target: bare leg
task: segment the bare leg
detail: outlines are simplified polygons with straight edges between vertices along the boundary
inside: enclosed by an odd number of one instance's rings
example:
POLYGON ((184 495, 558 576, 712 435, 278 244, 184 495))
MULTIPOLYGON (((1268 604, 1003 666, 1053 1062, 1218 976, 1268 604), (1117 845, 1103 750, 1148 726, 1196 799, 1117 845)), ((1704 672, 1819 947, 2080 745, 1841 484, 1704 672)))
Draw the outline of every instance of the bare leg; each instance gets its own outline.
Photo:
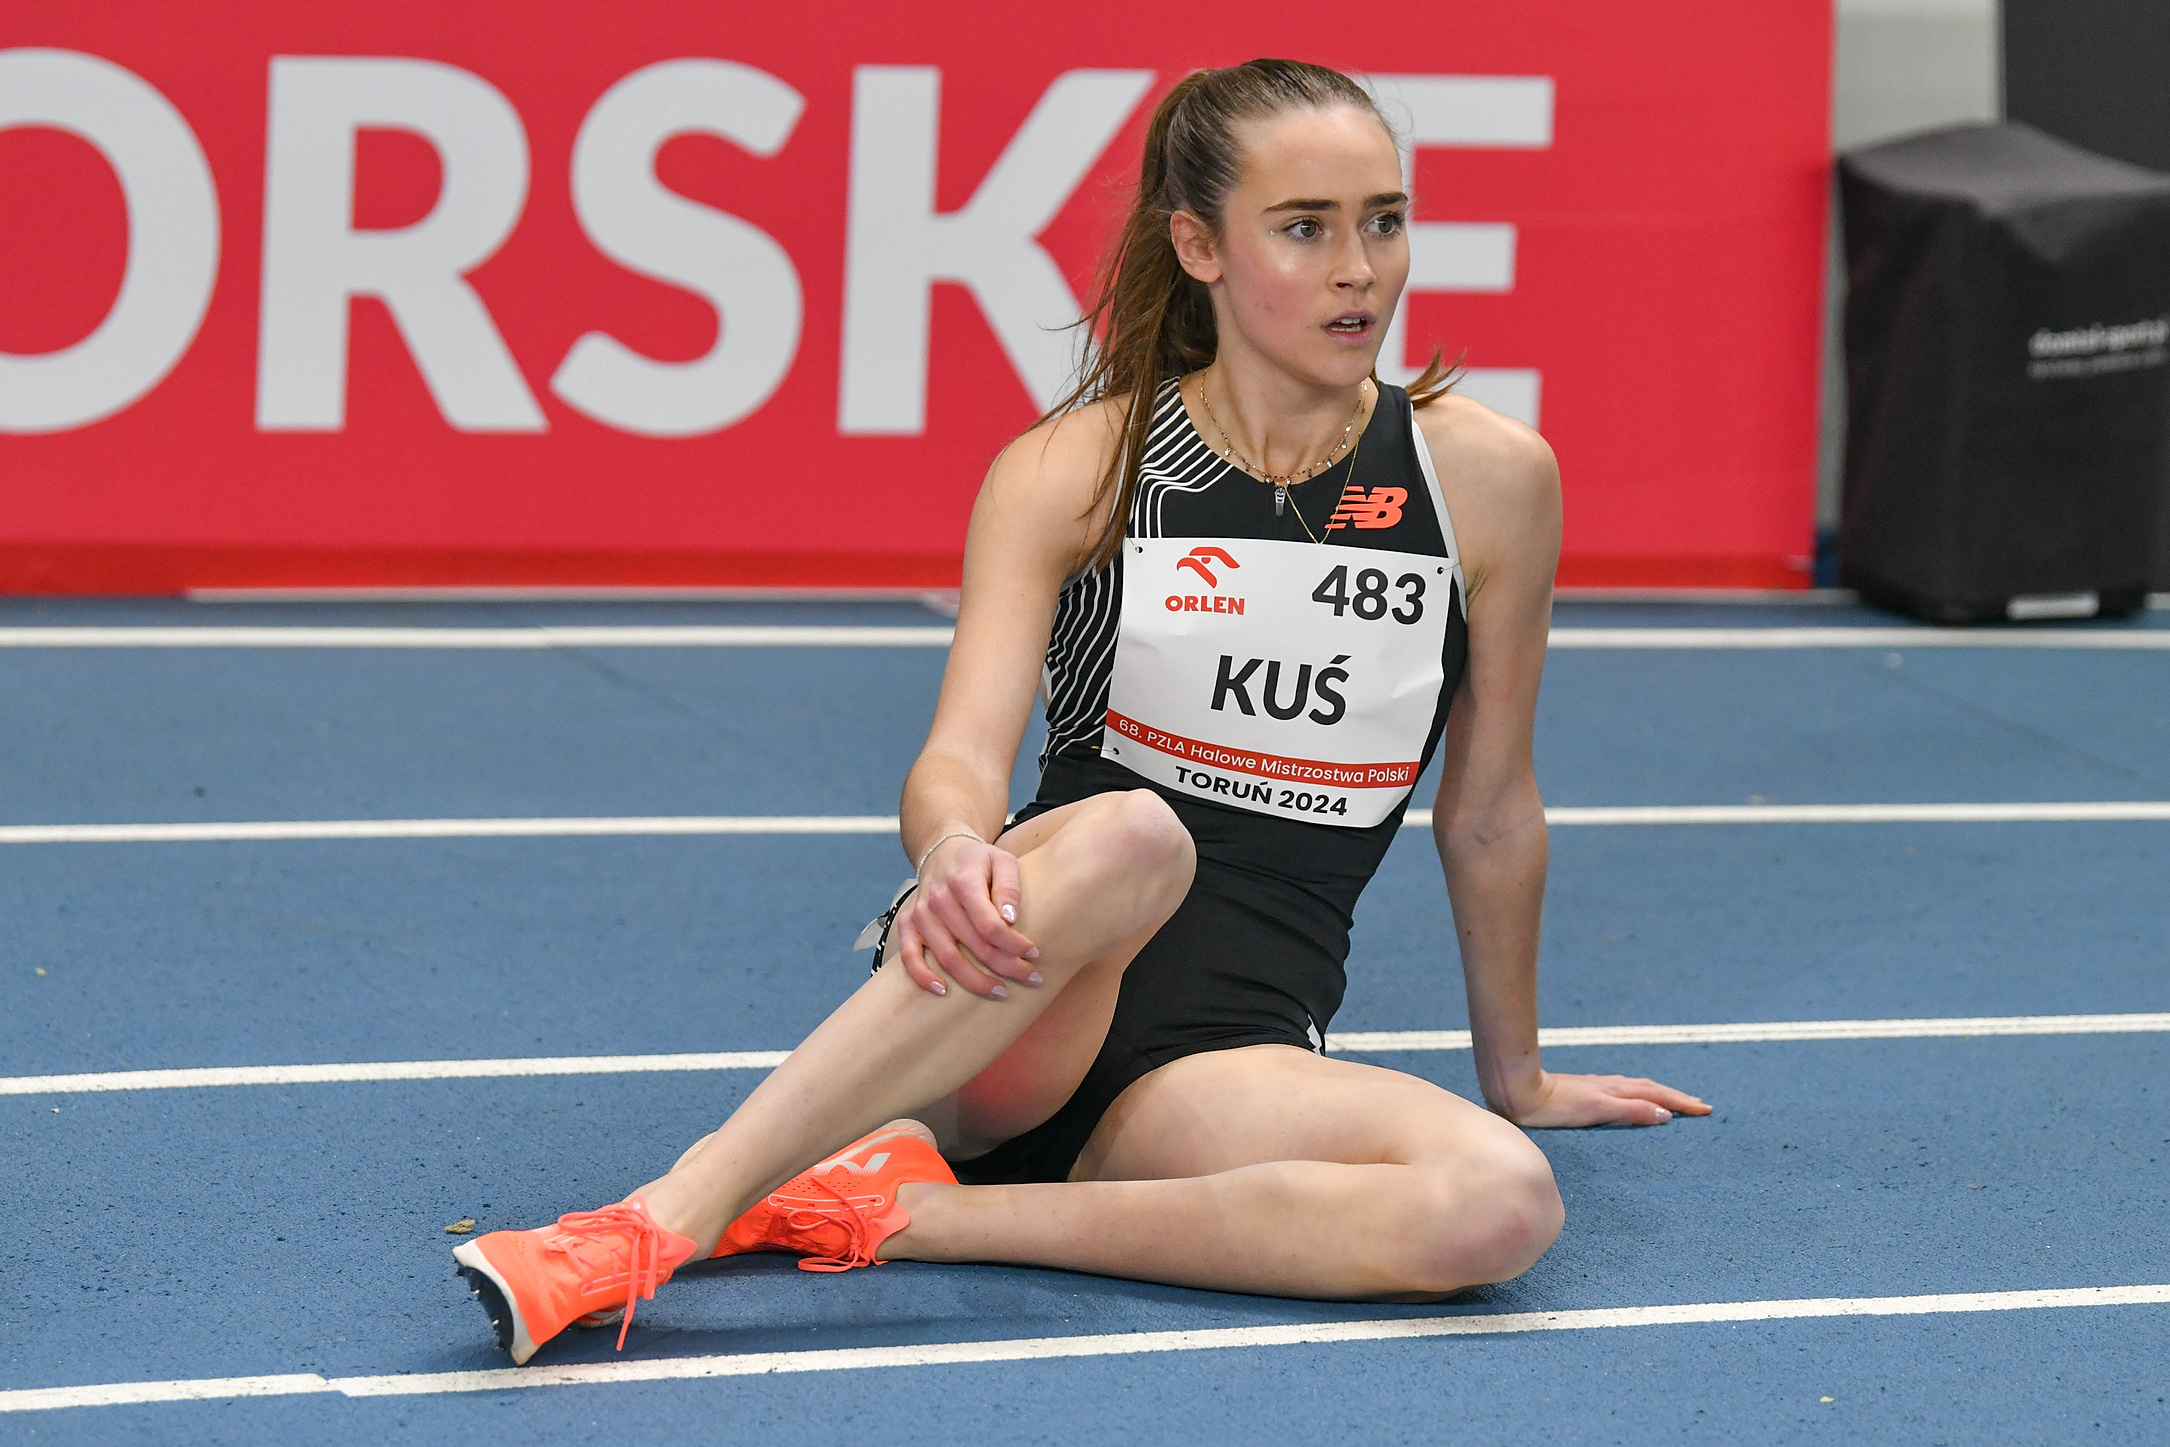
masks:
MULTIPOLYGON (((938 998, 916 988, 899 968, 884 968, 839 1008, 712 1134, 665 1175, 639 1191, 658 1223, 694 1239, 704 1254, 744 1209, 793 1174, 883 1122, 943 1101, 1005 1054, 1073 983, 1113 996, 1105 981, 1175 909, 1189 888, 1194 858, 1188 836, 1165 804, 1147 790, 1103 795, 1067 807, 1059 827, 1015 834, 1042 841, 1020 856, 1022 899, 1018 927, 1039 945, 1043 987, 1015 989, 1008 1000, 987 1000, 960 989, 938 998)), ((1041 1110, 1042 1117, 1059 1105, 1092 1057, 1086 1050, 1069 1081, 1041 1110)))
POLYGON ((1032 1264, 1200 1287, 1312 1298, 1427 1300, 1525 1271, 1557 1236, 1564 1214, 1546 1161, 1519 1129, 1415 1077, 1280 1046, 1258 1046, 1188 1057, 1147 1075, 1122 1095, 1089 1142, 1070 1183, 990 1187, 911 1186, 900 1197, 913 1222, 883 1245, 884 1258, 1032 1264))

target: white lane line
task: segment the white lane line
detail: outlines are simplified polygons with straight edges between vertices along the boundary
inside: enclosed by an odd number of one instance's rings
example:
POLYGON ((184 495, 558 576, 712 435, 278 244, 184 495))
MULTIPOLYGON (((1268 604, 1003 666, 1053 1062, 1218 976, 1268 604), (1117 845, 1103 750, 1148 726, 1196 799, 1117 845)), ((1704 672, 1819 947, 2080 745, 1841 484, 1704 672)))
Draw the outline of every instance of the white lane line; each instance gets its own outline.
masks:
POLYGON ((950 626, 537 626, 533 627, 88 627, 66 626, 0 628, 0 648, 161 648, 542 650, 564 648, 875 647, 948 647, 954 631, 950 626))
MULTIPOLYGON (((727 603, 920 603, 932 608, 948 607, 948 616, 955 617, 958 589, 890 587, 793 588, 746 586, 538 585, 446 586, 213 588, 186 589, 183 595, 189 602, 222 605, 246 604, 439 603, 467 604, 526 603, 722 602, 727 603)), ((1830 602, 1857 603, 1857 596, 1846 590, 1832 590, 1830 602)), ((1790 595, 1803 601, 1811 601, 1806 593, 1790 595)))
POLYGON ((269 841, 650 836, 783 835, 879 835, 897 832, 898 816, 694 816, 254 821, 187 823, 30 825, 0 826, 0 844, 269 841))
POLYGON ((337 1390, 330 1381, 315 1373, 245 1377, 129 1382, 71 1387, 22 1389, 0 1392, 0 1413, 100 1406, 113 1406, 321 1393, 337 1390))
MULTIPOLYGON (((0 844, 215 842, 418 839, 770 835, 888 835, 898 830, 898 816, 823 815, 815 816, 673 816, 254 821, 184 823, 0 825, 0 844)), ((1845 823, 2123 822, 2170 821, 2170 801, 2087 801, 2079 802, 1636 806, 1548 807, 1547 824, 1556 827, 1845 823)), ((1433 818, 1430 809, 1409 809, 1403 827, 1429 827, 1433 818)))
POLYGON ((229 1086, 252 1086, 696 1071, 772 1069, 783 1062, 789 1051, 724 1052, 610 1056, 554 1057, 191 1068, 0 1078, 0 1095, 78 1093, 229 1086))
MULTIPOLYGON (((1917 803, 1559 807, 1546 809, 1547 824, 1556 827, 1600 826, 1855 823, 2129 822, 2170 820, 2170 801, 2078 801, 2026 803, 1917 803)), ((1430 811, 1423 811, 1423 824, 1430 824, 1430 811)))
MULTIPOLYGON (((734 1052, 185 1068, 0 1078, 0 1095, 39 1095, 231 1086, 286 1085, 598 1074, 774 1069, 789 1051, 734 1052)), ((1541 1028, 1539 1045, 1549 1048, 1599 1046, 2170 1032, 2170 1013, 1817 1021, 1541 1028)), ((1471 1048, 1469 1031, 1329 1032, 1325 1041, 1328 1052, 1450 1051, 1471 1048)))
POLYGON ((1552 649, 1677 650, 1739 650, 1993 648, 2103 650, 2170 650, 2170 630, 2158 629, 1893 628, 1841 627, 1707 628, 1554 628, 1549 636, 1552 649))
MULTIPOLYGON (((50 626, 0 628, 0 648, 155 648, 539 650, 561 648, 880 647, 947 647, 954 633, 948 626, 811 626, 619 625, 503 627, 219 626, 50 626)), ((1562 627, 1551 631, 1551 647, 1568 650, 1739 650, 1997 648, 2076 650, 2170 650, 2170 629, 1897 628, 1893 627, 1649 628, 1562 627)))
POLYGON ((1847 1317, 1877 1317, 2170 1304, 2170 1285, 2130 1286, 1861 1298, 1823 1298, 1441 1316, 1250 1327, 1106 1334, 619 1361, 519 1368, 324 1378, 313 1374, 24 1389, 0 1392, 0 1412, 25 1411, 305 1393, 336 1393, 355 1398, 734 1377, 1366 1342, 1402 1342, 1446 1337, 1847 1317))
MULTIPOLYGON (((1807 1041, 2170 1032, 2170 1013, 2131 1014, 1809 1021, 1684 1025, 1553 1027, 1539 1029, 1539 1043, 1544 1048, 1807 1041)), ((1328 1052, 1381 1052, 1463 1050, 1471 1048, 1470 1031, 1396 1031, 1388 1032, 1332 1032, 1325 1037, 1328 1052)))

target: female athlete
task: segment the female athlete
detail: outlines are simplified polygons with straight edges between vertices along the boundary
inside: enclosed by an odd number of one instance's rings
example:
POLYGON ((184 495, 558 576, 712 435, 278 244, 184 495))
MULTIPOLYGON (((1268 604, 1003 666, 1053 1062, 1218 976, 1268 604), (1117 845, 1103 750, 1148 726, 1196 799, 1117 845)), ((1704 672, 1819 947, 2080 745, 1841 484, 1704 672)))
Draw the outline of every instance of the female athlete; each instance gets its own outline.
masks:
POLYGON ((903 789, 902 836, 917 882, 885 918, 875 973, 714 1131, 623 1203, 459 1245, 457 1263, 517 1362, 570 1324, 615 1322, 689 1259, 781 1248, 831 1271, 889 1260, 1020 1263, 1223 1290, 1318 1298, 1424 1300, 1521 1274, 1553 1243, 1564 1213, 1547 1161, 1520 1128, 1659 1123, 1708 1106, 1651 1080, 1546 1072, 1537 1047, 1536 966, 1548 839, 1532 765, 1532 734, 1561 523, 1556 464, 1537 434, 1447 390, 1438 358, 1407 393, 1371 375, 1409 265, 1402 172, 1393 137, 1365 91, 1335 70, 1267 59, 1183 79, 1152 117, 1135 204, 1085 324, 1095 344, 1077 392, 996 458, 973 509, 956 634, 930 736, 903 789), (1460 949, 1484 1109, 1413 1076, 1325 1055, 1322 1038, 1342 998, 1353 905, 1402 823, 1416 777, 1444 749, 1433 823, 1460 949), (1038 797, 1004 827, 1011 766, 1039 688, 1050 724, 1038 797))

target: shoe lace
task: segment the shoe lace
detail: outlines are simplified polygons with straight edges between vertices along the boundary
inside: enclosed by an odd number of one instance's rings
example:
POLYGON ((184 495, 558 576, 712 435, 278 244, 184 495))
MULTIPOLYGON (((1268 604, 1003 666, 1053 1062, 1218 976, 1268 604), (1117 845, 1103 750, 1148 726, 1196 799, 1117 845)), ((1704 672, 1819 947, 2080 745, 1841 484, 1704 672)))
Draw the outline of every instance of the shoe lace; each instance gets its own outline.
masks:
POLYGON ((609 1266, 617 1265, 618 1242, 609 1238, 622 1238, 627 1254, 627 1289, 617 1349, 622 1350, 638 1299, 651 1299, 664 1273, 660 1265, 661 1230, 642 1205, 621 1202, 588 1212, 567 1214, 558 1219, 560 1234, 545 1245, 550 1252, 572 1255, 593 1270, 591 1261, 578 1255, 582 1246, 600 1246, 609 1252, 609 1266))
POLYGON ((830 1173, 809 1173, 805 1180, 835 1198, 842 1209, 829 1219, 836 1220, 847 1231, 847 1248, 837 1256, 804 1258, 798 1263, 801 1270, 822 1272, 839 1272, 874 1263, 873 1247, 869 1243, 870 1232, 866 1222, 866 1214, 873 1207, 860 1205, 834 1183, 830 1173))

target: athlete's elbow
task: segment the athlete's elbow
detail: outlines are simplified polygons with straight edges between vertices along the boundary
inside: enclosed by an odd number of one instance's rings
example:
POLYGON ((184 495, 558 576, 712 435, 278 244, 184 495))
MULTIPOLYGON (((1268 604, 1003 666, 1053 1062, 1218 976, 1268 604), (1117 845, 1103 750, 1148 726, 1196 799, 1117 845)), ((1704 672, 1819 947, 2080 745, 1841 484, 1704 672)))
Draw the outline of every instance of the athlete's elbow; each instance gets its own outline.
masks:
POLYGON ((1499 808, 1462 812, 1435 818, 1434 837, 1442 857, 1448 861, 1496 858, 1504 852, 1548 848, 1548 831, 1541 802, 1532 801, 1499 808))

